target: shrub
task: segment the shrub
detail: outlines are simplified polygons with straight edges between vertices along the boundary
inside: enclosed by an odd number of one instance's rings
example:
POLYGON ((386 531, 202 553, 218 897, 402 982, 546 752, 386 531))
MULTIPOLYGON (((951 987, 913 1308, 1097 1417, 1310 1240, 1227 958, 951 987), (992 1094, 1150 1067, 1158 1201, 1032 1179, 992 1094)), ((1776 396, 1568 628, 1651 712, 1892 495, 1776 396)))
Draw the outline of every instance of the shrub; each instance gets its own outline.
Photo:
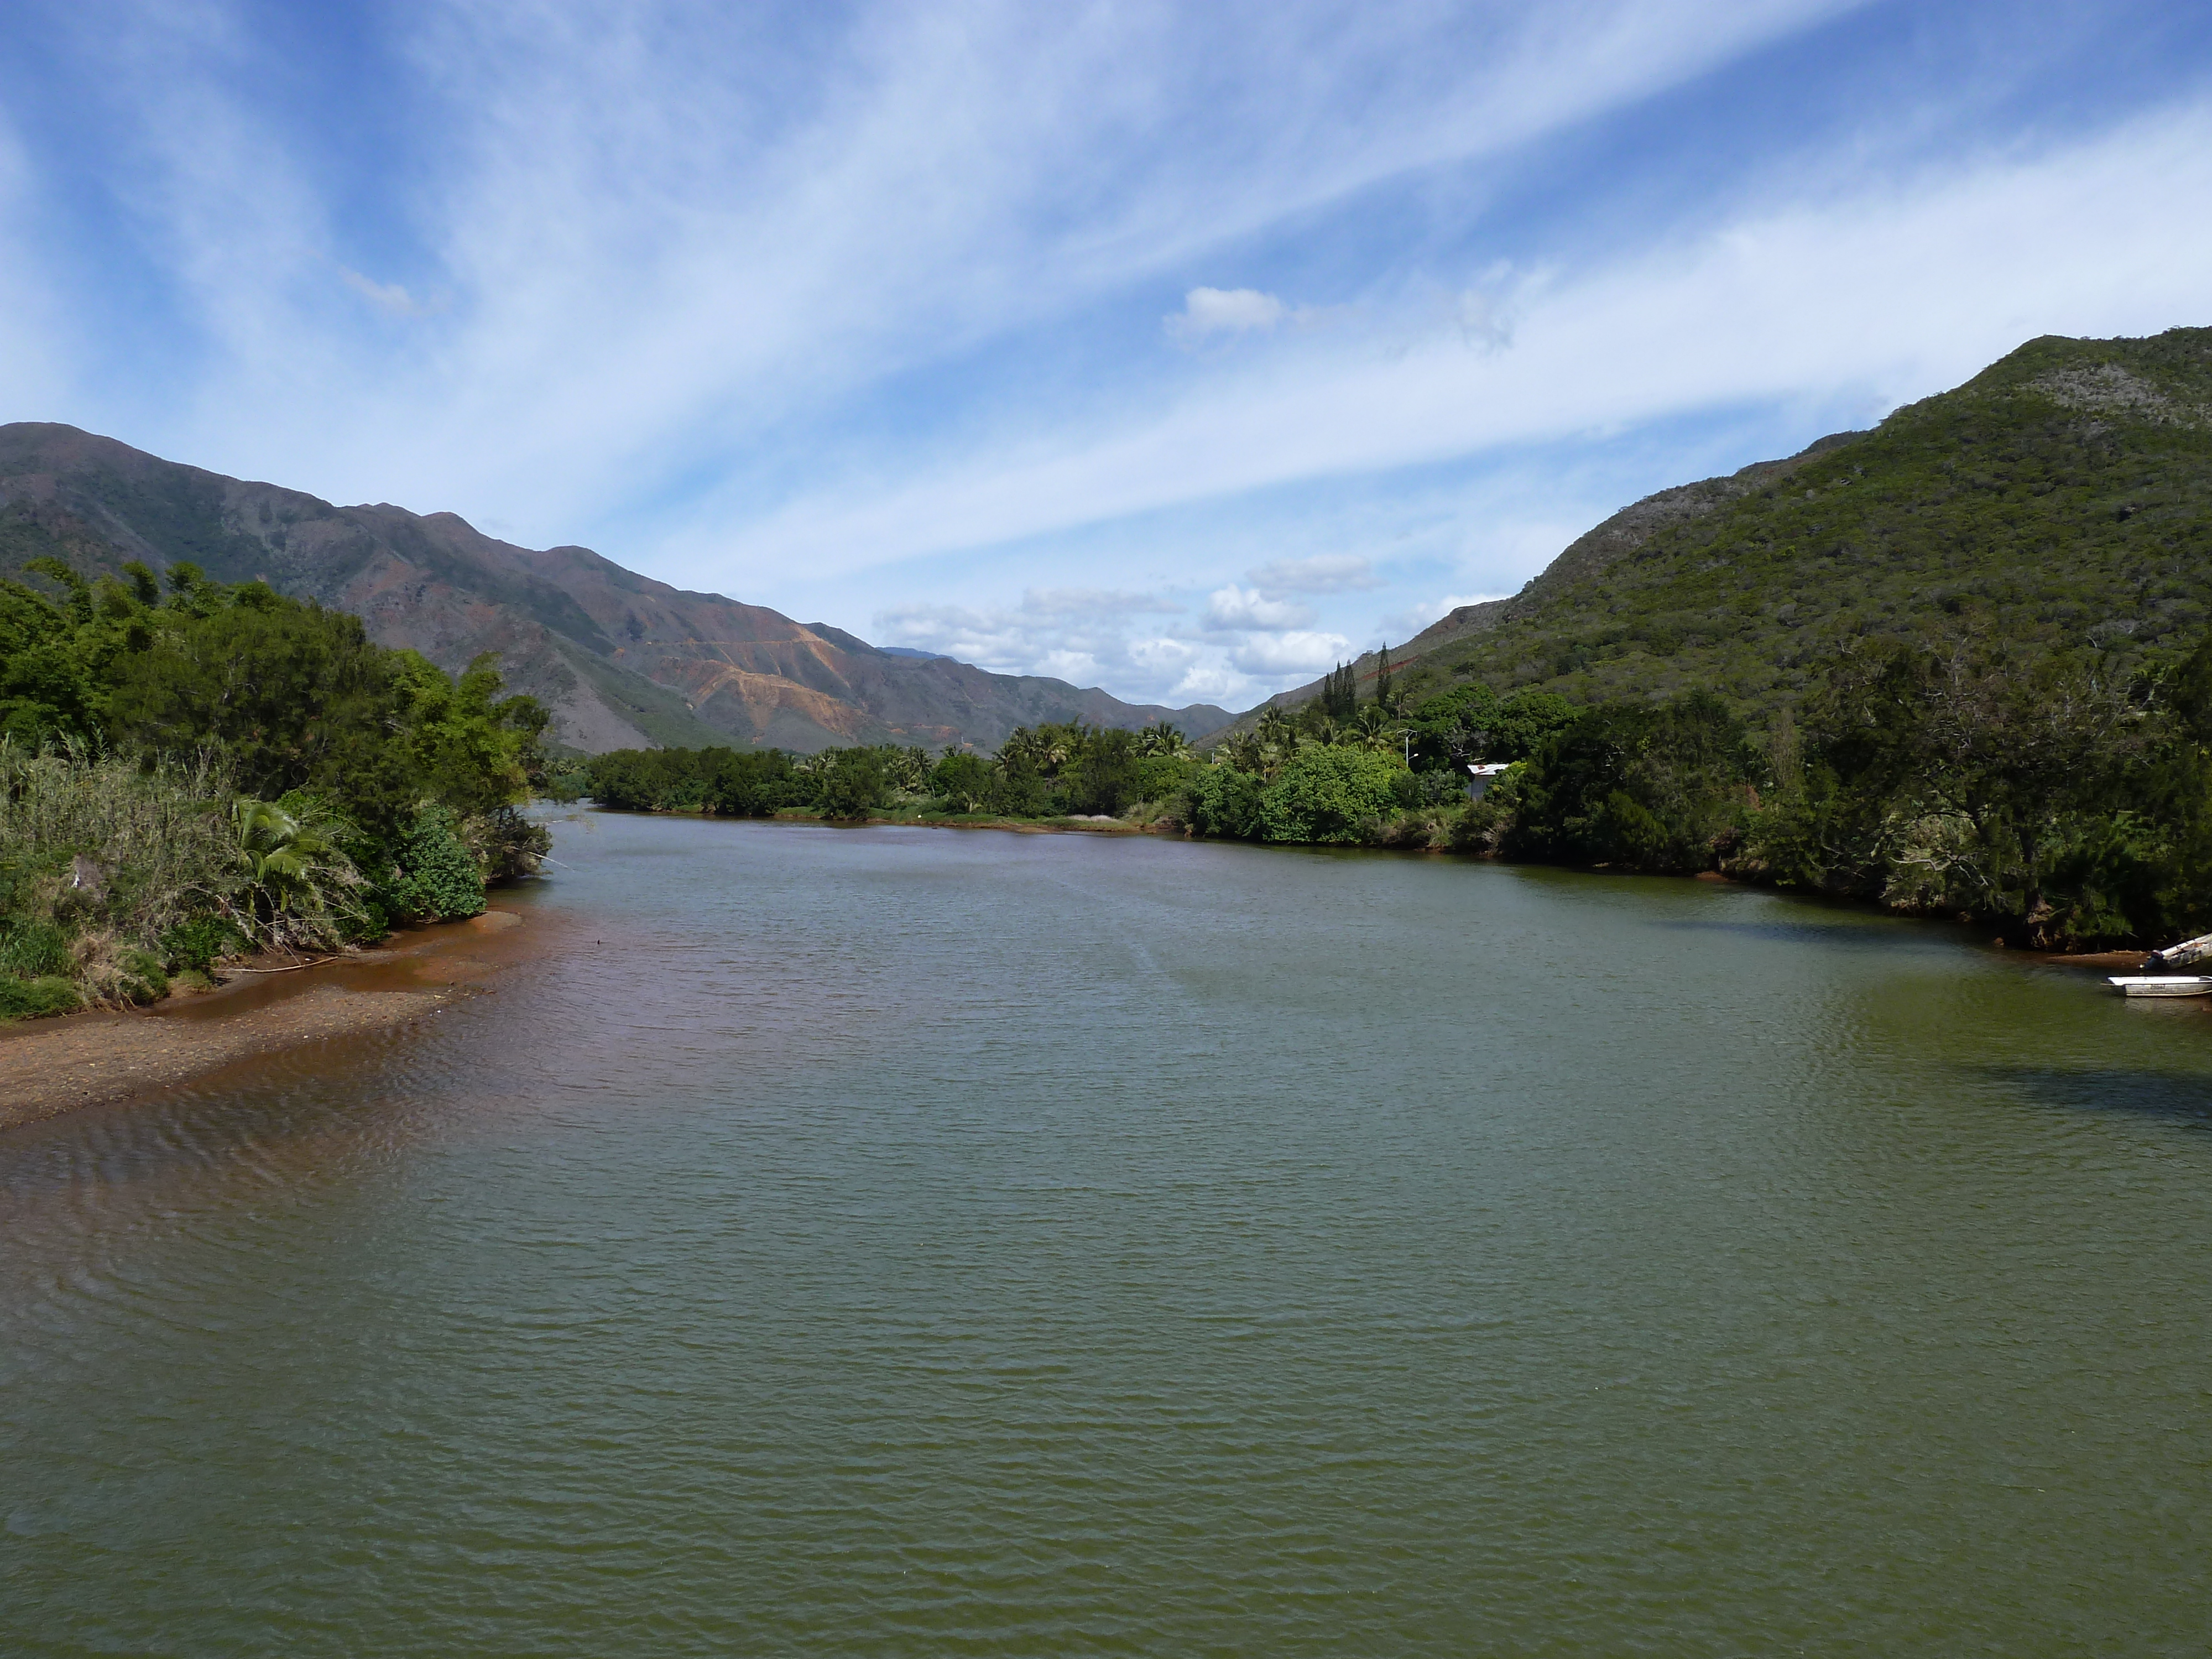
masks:
POLYGON ((1622 866, 1654 872, 1687 873, 1713 867, 1742 833, 1747 816, 1752 758, 1741 726, 1718 697, 1700 690, 1662 704, 1613 703, 1595 708, 1547 741, 1528 763, 1504 849, 1512 855, 1579 864, 1622 866))
POLYGON ((225 918, 204 915, 173 926, 161 935, 160 941, 163 963, 169 970, 205 973, 219 958, 242 951, 247 943, 236 927, 225 918))
POLYGON ((501 883, 535 875, 553 842, 550 830, 530 820, 514 806, 502 806, 465 818, 458 826, 457 834, 475 859, 488 883, 501 883))
POLYGON ((454 920, 481 915, 485 908, 483 876, 459 836, 457 818, 450 808, 434 804, 423 806, 400 842, 393 878, 381 891, 370 895, 401 914, 424 920, 454 920))
POLYGON ((1468 799, 1468 779, 1466 775, 1455 769, 1441 769, 1409 775, 1413 781, 1413 804, 1428 807, 1455 807, 1464 804, 1468 799))
POLYGON ((722 750, 703 751, 716 757, 705 803, 719 815, 738 817, 763 817, 794 802, 802 793, 801 781, 794 776, 788 756, 777 749, 749 752, 722 750))
POLYGON ((996 778, 989 762, 975 754, 955 751, 947 753, 938 761, 930 774, 929 787, 951 812, 975 813, 986 811, 994 798, 996 778))
POLYGON ((1514 791, 1494 783, 1482 799, 1470 803, 1452 818, 1448 845, 1452 851, 1487 856, 1498 854, 1502 838, 1510 823, 1514 802, 1514 791))
POLYGON ((1142 795, 1142 761, 1138 753, 1136 734, 1123 729, 1106 728, 1088 732, 1066 776, 1068 811, 1090 815, 1117 816, 1142 795))
POLYGON ((1396 757, 1345 745, 1314 745, 1299 748, 1260 796, 1260 816, 1267 841, 1306 843, 1345 843, 1363 840, 1362 825, 1392 807, 1398 779, 1407 775, 1396 757))
POLYGON ((1454 847, 1462 811, 1445 807, 1425 807, 1403 811, 1372 824, 1370 839, 1379 846, 1442 852, 1454 847))
POLYGON ((386 902, 391 892, 389 884, 372 884, 362 890, 357 911, 341 921, 340 939, 347 945, 368 945, 383 938, 392 931, 394 918, 392 908, 386 902))
POLYGON ((996 769, 988 810, 1014 817, 1043 817, 1057 810, 1053 790, 1026 758, 1003 756, 996 769))
POLYGON ((1228 765, 1206 767, 1198 771, 1185 788, 1177 815, 1195 834, 1204 836, 1249 839, 1257 837, 1263 829, 1261 815, 1261 781, 1252 774, 1228 765))
POLYGON ((1139 762, 1137 770, 1139 799, 1157 802, 1170 802, 1177 798, 1200 768, 1187 754, 1149 756, 1139 762))
POLYGON ((816 805, 827 818, 846 820, 862 818, 883 805, 888 787, 882 763, 874 751, 864 748, 827 751, 819 758, 816 805))
POLYGON ((82 1006, 76 990, 68 979, 55 975, 27 979, 0 977, 0 1020, 38 1018, 74 1012, 82 1006))
POLYGON ((133 948, 118 953, 116 986, 122 997, 137 1005, 158 1001, 168 994, 171 984, 161 960, 149 951, 133 948))

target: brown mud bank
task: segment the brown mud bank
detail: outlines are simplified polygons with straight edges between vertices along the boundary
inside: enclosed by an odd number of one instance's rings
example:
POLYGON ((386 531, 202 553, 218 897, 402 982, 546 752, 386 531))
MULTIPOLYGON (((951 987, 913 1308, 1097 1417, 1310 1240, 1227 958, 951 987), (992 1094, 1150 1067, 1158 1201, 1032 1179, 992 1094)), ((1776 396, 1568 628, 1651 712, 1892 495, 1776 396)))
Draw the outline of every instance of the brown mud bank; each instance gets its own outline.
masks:
POLYGON ((526 927, 514 910, 494 909, 470 921, 410 931, 380 946, 292 971, 242 972, 212 994, 170 999, 151 1010, 78 1014, 0 1030, 0 1131, 76 1109, 147 1097, 238 1063, 301 1047, 397 1028, 433 1015, 456 997, 489 988, 483 981, 544 946, 543 927, 526 927))

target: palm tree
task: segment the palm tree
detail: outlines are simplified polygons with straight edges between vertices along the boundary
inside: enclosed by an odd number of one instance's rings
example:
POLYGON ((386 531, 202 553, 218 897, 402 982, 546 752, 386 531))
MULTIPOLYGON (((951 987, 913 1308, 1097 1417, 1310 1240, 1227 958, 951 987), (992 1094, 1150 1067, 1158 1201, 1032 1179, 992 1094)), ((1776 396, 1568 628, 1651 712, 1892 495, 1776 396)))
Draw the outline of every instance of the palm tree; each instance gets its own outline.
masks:
POLYGON ((1215 750, 1217 761, 1224 761, 1234 769, 1249 773, 1260 773, 1266 769, 1262 743, 1255 732, 1237 732, 1215 750))
POLYGON ((1166 720, 1160 720, 1142 729, 1138 734, 1139 752, 1146 757, 1175 757, 1188 753, 1190 745, 1180 729, 1166 720))
POLYGON ((921 793, 927 788, 931 762, 927 749, 916 746, 886 750, 886 772, 895 788, 908 793, 921 793))
POLYGON ((326 935, 334 921, 357 908, 353 891, 362 879, 335 838, 335 822, 311 820, 273 803, 242 797, 233 803, 240 860, 247 878, 244 901, 250 919, 273 942, 284 944, 326 935))
POLYGON ((238 830, 240 855, 253 885, 278 890, 310 880, 315 860, 337 850, 304 826, 298 818, 275 804, 241 797, 234 804, 234 817, 238 830))
POLYGON ((1084 722, 1079 720, 1073 722, 1048 724, 1038 728, 1042 769, 1054 775, 1081 750, 1090 733, 1084 722))
POLYGON ((1371 752, 1384 752, 1401 749, 1406 737, 1407 728, 1393 718, 1387 709, 1378 703, 1363 706, 1346 735, 1346 739, 1371 752))
POLYGON ((1024 764, 1035 768, 1036 742, 1033 732, 1027 726, 1018 726, 1012 731, 1002 743, 993 759, 995 769, 1003 774, 1024 764))

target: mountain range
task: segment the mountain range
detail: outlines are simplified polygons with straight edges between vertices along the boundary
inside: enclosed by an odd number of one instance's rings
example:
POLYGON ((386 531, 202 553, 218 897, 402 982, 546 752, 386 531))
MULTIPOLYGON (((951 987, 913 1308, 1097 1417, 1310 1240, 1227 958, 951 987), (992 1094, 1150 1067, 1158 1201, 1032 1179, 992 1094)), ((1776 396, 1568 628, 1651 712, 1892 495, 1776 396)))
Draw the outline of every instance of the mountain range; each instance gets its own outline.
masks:
MULTIPOLYGON (((2124 664, 2194 643, 2212 623, 2212 329, 2176 329, 2147 339, 2034 339, 1957 388, 1900 408, 1870 431, 1833 434, 1789 458, 1660 491, 1620 510, 1573 542, 1515 597, 1457 608, 1391 652, 1401 690, 1418 697, 1462 682, 1555 691, 1578 702, 1712 688, 1756 719, 1771 718, 1819 678, 1821 665, 1866 637, 1982 634, 2021 656, 2087 645, 2124 664)), ((496 650, 511 684, 546 703, 562 743, 588 753, 629 746, 775 745, 799 750, 877 741, 994 750, 1016 726, 1073 719, 1127 728, 1169 719, 1200 744, 1255 718, 1210 706, 1134 705, 1053 678, 994 674, 948 658, 872 645, 836 628, 647 579, 580 546, 532 550, 484 535, 450 512, 421 515, 386 504, 340 507, 302 493, 173 464, 65 425, 0 425, 0 573, 48 554, 89 574, 188 560, 225 581, 262 577, 283 592, 358 613, 380 643, 414 647, 449 670, 496 650)), ((1370 690, 1381 664, 1373 653, 1358 659, 1357 677, 1370 690)), ((1292 706, 1320 693, 1319 680, 1269 700, 1292 706)))
POLYGON ((509 685, 544 702, 561 744, 587 753, 634 746, 773 745, 801 751, 874 742, 995 749, 1015 726, 1073 719, 1130 729, 1166 719, 1198 740, 1231 722, 1225 708, 1135 705, 1048 677, 999 675, 943 656, 876 647, 847 632, 714 594, 684 591, 636 574, 582 546, 528 550, 485 535, 451 512, 422 515, 389 504, 339 507, 301 492, 173 463, 64 424, 0 424, 0 573, 15 575, 30 558, 55 556, 88 576, 112 574, 135 558, 159 571, 185 560, 225 582, 261 578, 283 592, 359 614, 378 643, 414 648, 451 672, 483 651, 497 651, 509 685))

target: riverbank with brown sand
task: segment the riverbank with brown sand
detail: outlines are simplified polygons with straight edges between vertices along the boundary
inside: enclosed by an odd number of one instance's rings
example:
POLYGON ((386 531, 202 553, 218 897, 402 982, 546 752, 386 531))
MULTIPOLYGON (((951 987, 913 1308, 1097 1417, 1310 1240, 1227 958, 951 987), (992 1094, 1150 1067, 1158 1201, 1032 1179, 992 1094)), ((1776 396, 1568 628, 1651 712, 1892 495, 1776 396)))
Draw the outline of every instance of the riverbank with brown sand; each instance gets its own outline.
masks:
POLYGON ((493 909, 471 921, 410 930, 376 947, 295 968, 274 963, 234 970, 217 990, 195 996, 173 995, 150 1009, 81 1013, 0 1030, 0 1131, 78 1109, 157 1097, 163 1091, 283 1052, 399 1028, 433 1016, 456 997, 490 988, 483 982, 530 953, 540 942, 515 910, 493 909))

